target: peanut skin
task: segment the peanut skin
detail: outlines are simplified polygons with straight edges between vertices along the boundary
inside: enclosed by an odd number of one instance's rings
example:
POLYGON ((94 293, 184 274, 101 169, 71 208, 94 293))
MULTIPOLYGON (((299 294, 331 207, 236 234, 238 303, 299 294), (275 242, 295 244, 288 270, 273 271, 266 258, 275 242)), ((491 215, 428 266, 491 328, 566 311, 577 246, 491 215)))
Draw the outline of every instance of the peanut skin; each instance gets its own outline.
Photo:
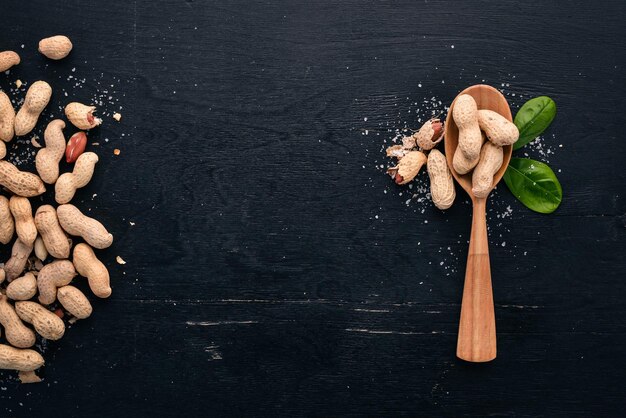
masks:
POLYGON ((454 201, 456 193, 452 176, 447 164, 445 156, 439 151, 435 149, 430 152, 428 157, 427 168, 430 179, 431 195, 432 200, 436 207, 443 210, 449 208, 454 201))
POLYGON ((484 144, 480 155, 480 159, 472 175, 472 193, 479 198, 486 198, 493 186, 493 177, 502 165, 503 161, 503 152, 502 148, 488 141, 484 144))
POLYGON ((13 346, 19 348, 25 348, 32 347, 35 343, 35 335, 33 331, 24 325, 5 295, 0 295, 0 323, 4 327, 6 340, 13 346))
POLYGON ((57 288, 68 285, 76 275, 76 271, 72 262, 68 260, 58 260, 44 266, 39 273, 37 277, 37 284, 39 292, 39 302, 44 305, 52 304, 56 300, 57 294, 57 288))
POLYGON ((58 299, 62 306, 72 315, 78 319, 84 319, 90 316, 92 312, 92 306, 87 298, 80 290, 73 286, 64 286, 58 289, 58 299))
POLYGON ((427 160, 426 155, 420 151, 409 151, 402 158, 396 167, 393 167, 388 170, 388 173, 393 176, 395 182, 400 185, 407 184, 415 178, 427 160))
POLYGON ((41 179, 36 174, 21 171, 11 163, 6 161, 0 161, 0 185, 5 187, 18 196, 29 197, 37 196, 43 194, 45 191, 45 186, 41 179))
POLYGON ((12 51, 2 51, 0 54, 0 72, 3 72, 20 63, 20 57, 16 52, 12 51))
POLYGON ((94 116, 93 113, 97 107, 93 106, 89 106, 76 102, 70 102, 65 108, 65 113, 67 118, 73 125, 82 130, 89 130, 101 124, 102 120, 94 116))
POLYGON ((70 204, 62 204, 57 209, 57 215, 61 226, 68 234, 81 237, 90 245, 95 248, 101 249, 109 247, 113 241, 113 237, 100 222, 81 213, 79 209, 70 204))
POLYGON ((75 246, 73 253, 73 259, 74 265, 79 274, 87 278, 90 288, 96 297, 106 298, 111 295, 109 272, 101 261, 97 259, 91 247, 83 243, 81 243, 75 246))
POLYGON ((3 244, 8 244, 11 240, 13 236, 15 230, 13 217, 10 210, 9 204, 9 200, 4 196, 0 196, 0 242, 3 244))
POLYGON ((459 131, 458 142, 458 148, 460 148, 466 159, 472 161, 478 158, 481 149, 482 139, 480 128, 478 124, 478 111, 476 102, 471 95, 464 94, 457 97, 454 103, 453 114, 453 119, 457 126, 459 131))
POLYGON ((68 258, 70 254, 70 245, 64 232, 59 223, 56 211, 51 205, 41 205, 38 209, 35 216, 35 225, 40 234, 48 254, 55 258, 62 259, 68 258))
POLYGON ((0 91, 0 140, 7 142, 11 141, 14 135, 14 131, 15 111, 11 102, 8 96, 2 91, 0 91))
POLYGON ((442 122, 438 119, 431 119, 424 124, 417 133, 413 135, 416 143, 421 149, 426 150, 430 150, 434 148, 443 138, 444 126, 442 122))
POLYGON ((10 209, 15 221, 15 228, 20 241, 32 247, 37 236, 37 229, 35 225, 32 213, 32 207, 28 199, 28 198, 17 196, 12 196, 9 203, 10 209))
POLYGON ((11 257, 4 265, 4 271, 9 282, 20 276, 24 270, 28 259, 33 249, 33 247, 24 243, 18 238, 15 242, 12 248, 11 257))
POLYGON ((70 173, 63 173, 58 179, 55 185, 55 200, 60 204, 69 203, 74 196, 77 189, 86 186, 93 176, 95 165, 98 161, 98 156, 92 152, 87 152, 80 155, 76 161, 73 171, 70 173))
POLYGON ((28 272, 25 275, 14 280, 7 286, 6 291, 6 296, 10 299, 18 301, 29 300, 34 297, 37 291, 37 281, 35 277, 32 273, 28 272))
POLYGON ((87 143, 87 137, 85 132, 79 131, 72 135, 68 141, 65 153, 67 163, 74 163, 78 158, 85 150, 87 143))
POLYGON ((34 128, 41 113, 49 102, 52 92, 50 85, 44 81, 35 81, 30 87, 27 92, 24 103, 18 112, 15 119, 15 134, 18 136, 22 136, 28 134, 34 128))
POLYGON ((36 165, 36 170, 43 181, 48 184, 54 184, 59 176, 59 163, 62 158, 65 151, 66 143, 63 133, 65 126, 65 122, 59 119, 55 119, 48 124, 44 133, 45 148, 40 149, 37 153, 35 161, 36 165))
POLYGON ((69 54, 73 47, 72 43, 68 37, 62 35, 54 36, 42 39, 39 43, 39 52, 48 58, 54 60, 59 60, 64 58, 69 54))
POLYGON ((21 371, 32 371, 44 366, 44 359, 39 353, 31 349, 20 349, 9 346, 8 345, 0 344, 0 369, 16 370, 21 371))
POLYGON ((486 110, 478 110, 478 122, 481 129, 485 132, 487 139, 497 146, 504 146, 511 145, 517 141, 519 137, 519 131, 515 124, 511 122, 501 115, 493 111, 484 109, 486 110))
POLYGON ((61 318, 38 303, 29 301, 19 301, 15 303, 15 309, 19 317, 24 321, 33 325, 36 332, 44 338, 50 340, 59 340, 64 334, 65 330, 65 326, 61 318))

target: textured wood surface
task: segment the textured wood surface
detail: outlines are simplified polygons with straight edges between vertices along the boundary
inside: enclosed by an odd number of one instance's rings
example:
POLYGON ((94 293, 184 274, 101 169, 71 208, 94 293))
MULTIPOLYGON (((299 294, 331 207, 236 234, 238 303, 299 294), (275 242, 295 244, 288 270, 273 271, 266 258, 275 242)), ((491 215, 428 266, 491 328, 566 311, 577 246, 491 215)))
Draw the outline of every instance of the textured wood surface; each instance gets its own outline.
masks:
MULTIPOLYGON (((53 101, 64 102, 61 86, 74 98, 88 100, 106 89, 104 108, 122 111, 120 125, 109 117, 96 135, 100 159, 93 182, 77 194, 76 203, 106 224, 117 239, 111 248, 99 253, 111 270, 113 294, 109 300, 94 300, 94 316, 71 327, 62 341, 46 343, 44 384, 21 386, 6 372, 0 372, 0 413, 1 417, 51 415, 76 416, 620 416, 626 406, 623 394, 626 294, 625 102, 624 2, 411 1, 163 1, 7 1, 1 5, 0 49, 18 49, 24 61, 14 73, 0 75, 0 86, 6 90, 16 77, 29 82, 45 75, 56 86, 53 101), (528 153, 553 165, 564 189, 564 202, 555 214, 544 216, 527 210, 502 186, 490 198, 487 211, 499 358, 488 364, 467 364, 454 358, 472 206, 459 188, 458 201, 445 213, 413 199, 383 174, 383 147, 403 126, 418 127, 415 113, 433 99, 448 105, 460 90, 479 81, 504 89, 514 113, 528 97, 546 94, 557 102, 558 114, 544 141, 555 152, 543 157, 535 147, 528 153), (61 32, 71 37, 76 47, 66 62, 49 63, 35 52, 39 38, 61 32), (67 76, 73 68, 85 81, 79 89, 67 76), (118 254, 128 262, 124 267, 114 263, 118 254)), ((53 106, 44 117, 60 114, 53 106)))

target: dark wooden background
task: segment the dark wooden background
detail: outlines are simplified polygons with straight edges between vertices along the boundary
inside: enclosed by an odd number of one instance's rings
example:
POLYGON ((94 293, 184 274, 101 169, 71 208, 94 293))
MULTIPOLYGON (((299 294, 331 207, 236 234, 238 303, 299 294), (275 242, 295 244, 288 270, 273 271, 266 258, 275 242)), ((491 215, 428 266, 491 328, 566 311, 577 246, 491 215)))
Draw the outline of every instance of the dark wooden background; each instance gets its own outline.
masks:
MULTIPOLYGON (((0 78, 3 90, 16 80, 48 79, 56 93, 43 119, 60 116, 59 107, 71 100, 101 99, 105 124, 90 135, 101 158, 94 180, 75 199, 115 233, 114 247, 99 253, 111 269, 114 292, 109 300, 95 302, 94 316, 71 327, 61 341, 46 344, 42 385, 19 385, 11 372, 0 372, 0 416, 458 416, 617 416, 624 413, 626 246, 626 140, 624 2, 412 1, 106 1, 4 1, 0 7, 0 50, 15 49, 22 54, 23 64, 0 78), (446 106, 463 87, 483 81, 503 89, 514 111, 529 97, 547 94, 557 102, 558 115, 545 138, 549 161, 562 182, 565 200, 556 213, 545 217, 527 210, 502 186, 490 202, 491 250, 498 335, 498 358, 490 364, 471 365, 454 358, 471 207, 460 189, 456 206, 444 213, 409 196, 382 173, 382 148, 403 126, 418 127, 415 114, 424 111, 432 97, 446 106), (67 61, 48 62, 35 51, 39 38, 59 33, 70 35, 76 47, 67 61), (119 125, 109 117, 114 110, 124 115, 119 125), (114 263, 118 254, 128 262, 124 267, 114 263)), ((535 146, 528 154, 545 161, 535 146)), ((31 147, 21 143, 12 153, 31 147)))

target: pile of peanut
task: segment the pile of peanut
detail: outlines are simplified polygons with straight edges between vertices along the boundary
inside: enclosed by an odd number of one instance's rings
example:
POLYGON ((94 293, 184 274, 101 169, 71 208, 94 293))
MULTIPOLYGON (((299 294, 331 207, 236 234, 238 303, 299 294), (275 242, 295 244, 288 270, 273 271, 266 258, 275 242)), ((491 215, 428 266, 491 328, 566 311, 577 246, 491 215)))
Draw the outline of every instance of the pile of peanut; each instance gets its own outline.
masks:
MULTIPOLYGON (((7 154, 5 142, 30 133, 36 126, 40 115, 49 102, 52 94, 52 87, 46 81, 35 81, 29 88, 22 106, 16 113, 8 96, 0 90, 0 184, 9 192, 9 196, 0 195, 0 244, 9 244, 16 234, 10 257, 0 269, 0 320, 7 344, 0 344, 0 369, 18 370, 20 380, 26 384, 42 380, 33 372, 45 364, 42 355, 31 348, 36 344, 36 333, 46 340, 59 340, 65 333, 64 315, 71 322, 91 316, 92 307, 87 297, 70 283, 78 275, 85 277, 93 294, 102 299, 111 295, 109 273, 106 267, 95 255, 94 249, 103 249, 112 245, 113 237, 99 221, 85 215, 75 206, 70 203, 78 189, 86 186, 92 177, 99 156, 92 152, 85 152, 87 137, 84 131, 79 131, 66 143, 63 131, 66 125, 62 119, 51 120, 44 132, 45 147, 37 152, 35 162, 37 174, 23 171, 10 162, 3 160, 7 154), (45 184, 54 185, 54 198, 58 206, 44 204, 34 209, 31 203, 36 204, 42 199, 28 200, 46 192, 45 184), (59 164, 64 154, 68 163, 74 163, 73 171, 60 174, 59 164), (84 241, 73 246, 70 236, 84 241)), ((64 107, 66 118, 79 130, 88 130, 99 125, 102 121, 93 115, 95 107, 73 102, 64 107)), ((66 36, 56 36, 41 40, 39 51, 48 58, 56 60, 66 57, 72 49, 72 44, 66 36)), ((20 56, 12 51, 0 52, 0 73, 20 63, 20 56)))
MULTIPOLYGON (((503 162, 503 146, 511 145, 519 139, 519 132, 516 126, 498 113, 487 109, 479 110, 473 97, 463 93, 456 100, 452 114, 453 119, 459 130, 458 145, 453 157, 453 168, 456 173, 463 175, 472 173, 472 194, 478 198, 486 198, 493 185, 494 174, 499 170, 503 162)), ((431 198, 436 207, 443 210, 452 206, 456 195, 452 175, 445 156, 435 148, 444 138, 444 125, 439 119, 435 118, 428 121, 415 133, 402 139, 402 144, 389 147, 386 151, 387 156, 395 158, 399 161, 396 166, 390 167, 387 171, 397 184, 403 185, 412 181, 419 173, 422 167, 426 163, 430 181, 431 198)))

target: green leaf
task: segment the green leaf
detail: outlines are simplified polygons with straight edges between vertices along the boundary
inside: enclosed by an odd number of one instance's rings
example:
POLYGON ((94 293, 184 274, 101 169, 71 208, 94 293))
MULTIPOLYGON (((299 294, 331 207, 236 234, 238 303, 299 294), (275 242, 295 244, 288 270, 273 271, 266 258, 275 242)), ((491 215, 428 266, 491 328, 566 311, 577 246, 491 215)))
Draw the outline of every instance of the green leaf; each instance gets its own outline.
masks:
POLYGON ((530 159, 522 158, 512 158, 503 177, 506 184, 515 197, 530 209, 537 212, 546 214, 551 213, 558 208, 562 200, 562 188, 557 178, 551 168, 547 165, 541 162, 530 159))
POLYGON ((556 104, 552 99, 546 96, 539 96, 528 101, 520 108, 515 117, 514 122, 518 129, 520 134, 518 141, 513 146, 515 151, 533 140, 543 132, 551 123, 556 115, 556 104))

